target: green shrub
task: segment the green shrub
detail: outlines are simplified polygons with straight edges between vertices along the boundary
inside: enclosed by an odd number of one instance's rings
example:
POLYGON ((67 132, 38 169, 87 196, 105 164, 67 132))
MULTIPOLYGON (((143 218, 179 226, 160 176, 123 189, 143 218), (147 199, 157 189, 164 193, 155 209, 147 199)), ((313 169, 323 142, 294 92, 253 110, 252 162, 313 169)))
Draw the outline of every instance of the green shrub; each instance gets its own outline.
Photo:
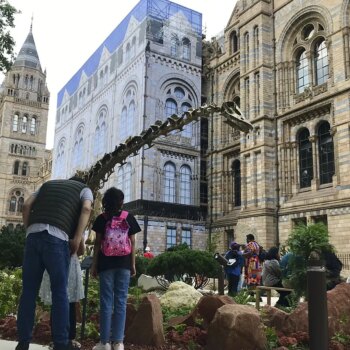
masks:
POLYGON ((25 230, 23 226, 18 229, 12 229, 3 225, 0 232, 0 269, 5 268, 13 268, 22 266, 25 242, 25 230))
POLYGON ((148 266, 151 260, 140 255, 136 255, 135 261, 136 269, 136 275, 130 279, 130 286, 135 286, 137 285, 137 281, 141 274, 147 274, 147 272, 148 266))
POLYGON ((326 226, 322 223, 315 223, 317 224, 303 225, 298 225, 293 229, 286 242, 286 246, 288 246, 290 252, 292 253, 288 261, 288 270, 290 274, 288 278, 290 284, 298 297, 302 296, 306 297, 307 291, 307 268, 310 257, 315 253, 322 259, 322 255, 326 252, 334 252, 334 247, 329 243, 328 230, 326 226))
POLYGON ((16 314, 22 289, 22 269, 16 269, 8 270, 10 269, 0 270, 0 319, 11 314, 16 314))
POLYGON ((179 280, 190 284, 194 284, 195 289, 202 287, 208 278, 217 278, 220 266, 214 259, 212 254, 206 251, 193 250, 188 248, 187 245, 181 245, 179 246, 173 247, 167 251, 157 256, 151 260, 147 269, 147 273, 154 277, 159 276, 163 276, 170 282, 179 280))

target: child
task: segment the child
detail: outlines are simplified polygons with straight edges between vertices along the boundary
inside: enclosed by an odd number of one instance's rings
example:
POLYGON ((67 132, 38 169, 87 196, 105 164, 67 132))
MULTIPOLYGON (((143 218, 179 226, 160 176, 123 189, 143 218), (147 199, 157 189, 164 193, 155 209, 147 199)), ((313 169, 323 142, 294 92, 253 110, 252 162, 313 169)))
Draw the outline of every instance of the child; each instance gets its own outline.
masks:
MULTIPOLYGON (((68 280, 68 288, 69 310, 70 325, 69 334, 69 339, 71 343, 72 348, 77 348, 78 350, 81 346, 80 343, 75 340, 76 336, 76 303, 84 298, 84 289, 82 279, 82 274, 78 254, 79 256, 83 255, 85 247, 84 246, 84 240, 82 240, 77 253, 72 255, 70 262, 68 280)), ((45 305, 52 305, 51 294, 50 279, 48 274, 45 269, 39 293, 39 296, 45 305)))
POLYGON ((229 261, 228 265, 225 268, 225 272, 227 277, 228 283, 228 295, 233 296, 237 294, 238 290, 238 286, 240 279, 241 274, 244 263, 244 259, 241 251, 240 250, 240 246, 237 242, 232 242, 230 246, 231 249, 225 254, 225 258, 229 261))
MULTIPOLYGON (((123 342, 126 316, 126 306, 130 277, 136 275, 135 260, 135 234, 141 230, 136 220, 133 215, 121 210, 123 204, 124 196, 123 192, 115 187, 111 187, 104 194, 102 201, 104 212, 97 217, 92 228, 96 233, 96 238, 94 246, 94 250, 93 261, 91 269, 92 277, 99 275, 100 291, 100 341, 92 350, 124 350, 123 342), (131 243, 131 252, 126 255, 106 255, 108 250, 104 250, 107 233, 108 222, 115 218, 119 219, 127 214, 125 219, 128 226, 128 231, 127 233, 131 243)), ((107 244, 107 249, 112 249, 107 244)))

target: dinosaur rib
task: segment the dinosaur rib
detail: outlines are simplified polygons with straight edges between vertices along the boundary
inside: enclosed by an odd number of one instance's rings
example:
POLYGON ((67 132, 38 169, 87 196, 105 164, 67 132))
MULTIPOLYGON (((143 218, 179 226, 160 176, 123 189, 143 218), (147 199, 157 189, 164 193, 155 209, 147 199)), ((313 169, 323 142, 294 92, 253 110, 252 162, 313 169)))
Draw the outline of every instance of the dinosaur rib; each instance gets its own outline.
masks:
POLYGON ((116 164, 124 164, 127 157, 131 155, 136 155, 141 148, 146 145, 151 148, 152 142, 160 136, 165 136, 174 130, 182 130, 184 126, 201 118, 207 118, 213 113, 219 113, 225 118, 224 122, 230 126, 238 130, 246 133, 253 128, 250 122, 245 119, 237 105, 233 102, 224 102, 220 108, 216 104, 205 105, 195 109, 190 109, 180 117, 175 114, 170 116, 164 121, 158 120, 146 130, 143 130, 139 136, 130 137, 123 143, 116 146, 114 151, 107 153, 87 171, 77 171, 76 175, 84 179, 93 192, 95 197, 98 190, 101 189, 110 176, 114 171, 116 164))

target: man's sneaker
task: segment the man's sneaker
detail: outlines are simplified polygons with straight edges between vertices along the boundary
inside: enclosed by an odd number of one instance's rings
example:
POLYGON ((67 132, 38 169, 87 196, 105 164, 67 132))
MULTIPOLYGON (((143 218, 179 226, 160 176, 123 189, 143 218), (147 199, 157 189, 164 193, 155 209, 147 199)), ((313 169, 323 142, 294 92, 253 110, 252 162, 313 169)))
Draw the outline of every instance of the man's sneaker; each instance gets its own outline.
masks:
POLYGON ((114 343, 113 346, 113 350, 124 350, 124 344, 122 343, 114 343))
POLYGON ((100 342, 94 346, 93 349, 94 350, 111 350, 111 346, 110 343, 108 343, 104 344, 100 342))
POLYGON ((29 348, 29 343, 27 342, 19 342, 16 347, 15 350, 28 350, 29 348))

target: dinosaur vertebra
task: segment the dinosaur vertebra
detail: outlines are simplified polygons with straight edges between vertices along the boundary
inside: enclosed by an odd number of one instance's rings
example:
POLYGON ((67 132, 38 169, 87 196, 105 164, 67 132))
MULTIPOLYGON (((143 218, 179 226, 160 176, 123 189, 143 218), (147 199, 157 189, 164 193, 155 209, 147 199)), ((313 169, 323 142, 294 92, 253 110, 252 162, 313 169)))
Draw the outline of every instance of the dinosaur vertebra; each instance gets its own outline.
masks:
POLYGON ((84 179, 95 195, 99 189, 101 189, 110 176, 114 171, 115 166, 124 164, 127 157, 131 155, 136 155, 141 148, 146 145, 151 148, 152 142, 160 136, 165 136, 174 130, 182 130, 184 126, 201 118, 207 118, 213 113, 219 113, 226 118, 224 122, 238 130, 246 133, 253 128, 250 122, 245 119, 237 105, 233 102, 224 102, 221 107, 213 104, 202 106, 196 109, 190 109, 184 113, 181 117, 175 114, 170 116, 164 121, 158 120, 147 129, 142 131, 140 136, 129 137, 125 142, 115 147, 114 151, 110 153, 106 153, 101 160, 97 161, 88 171, 77 171, 76 175, 84 179))

